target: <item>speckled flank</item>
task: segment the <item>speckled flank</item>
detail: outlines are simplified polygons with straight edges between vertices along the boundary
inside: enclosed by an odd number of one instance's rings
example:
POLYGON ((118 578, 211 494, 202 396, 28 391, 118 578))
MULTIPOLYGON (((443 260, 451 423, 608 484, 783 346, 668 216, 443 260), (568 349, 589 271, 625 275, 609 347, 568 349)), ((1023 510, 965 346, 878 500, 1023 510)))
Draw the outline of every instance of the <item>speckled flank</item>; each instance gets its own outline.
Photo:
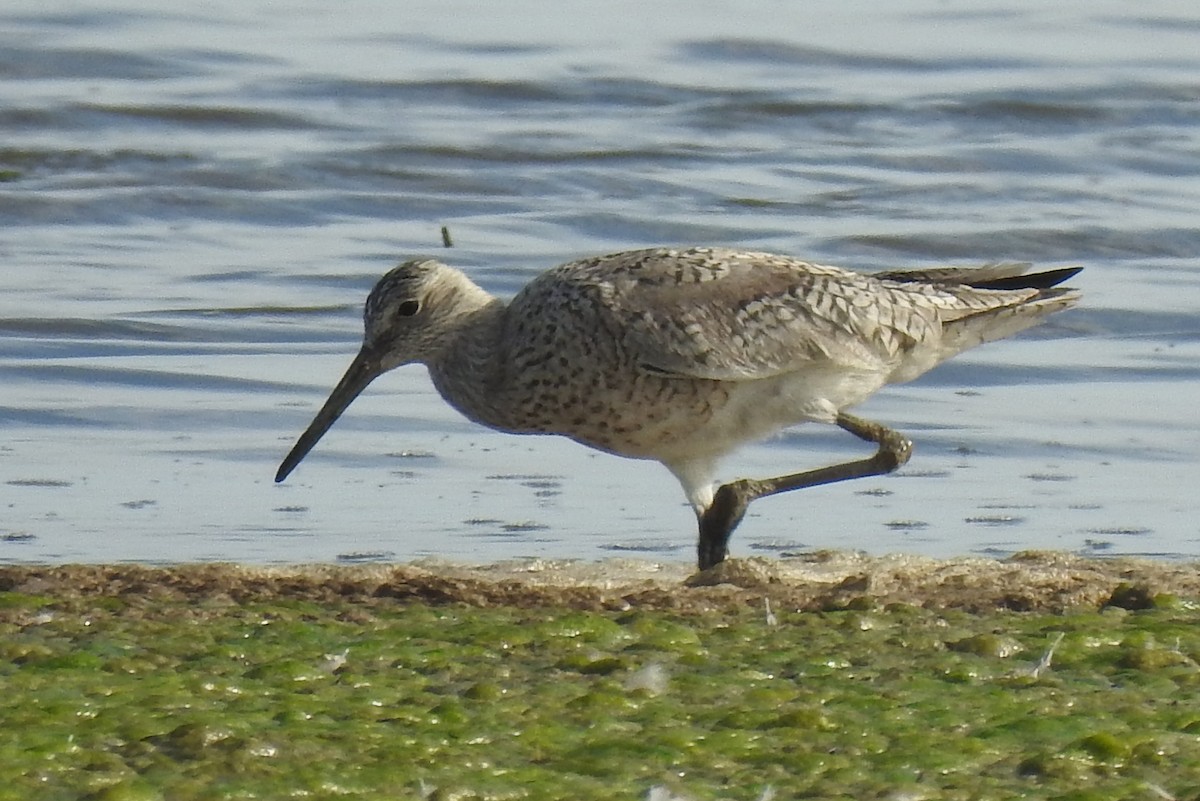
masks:
POLYGON ((1077 271, 1066 270, 1023 276, 1025 265, 1009 264, 868 275, 771 254, 712 248, 636 250, 568 263, 539 275, 507 304, 489 295, 457 270, 432 260, 409 261, 388 272, 371 292, 365 307, 365 341, 358 359, 279 473, 283 478, 372 377, 403 363, 425 363, 441 396, 470 419, 507 432, 560 434, 595 448, 628 457, 660 460, 674 472, 699 515, 712 503, 716 462, 739 445, 804 421, 830 422, 886 384, 910 380, 968 347, 1013 334, 1078 301, 1073 290, 1050 288, 1077 271))

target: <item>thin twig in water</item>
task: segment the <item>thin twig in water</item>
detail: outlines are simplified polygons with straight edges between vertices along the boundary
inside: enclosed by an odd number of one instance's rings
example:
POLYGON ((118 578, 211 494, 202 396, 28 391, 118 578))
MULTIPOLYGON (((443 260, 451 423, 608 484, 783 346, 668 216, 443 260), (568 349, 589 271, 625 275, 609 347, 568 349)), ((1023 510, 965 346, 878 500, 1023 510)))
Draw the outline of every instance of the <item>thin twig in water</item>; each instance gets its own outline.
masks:
POLYGON ((1146 788, 1158 797, 1167 801, 1178 801, 1177 797, 1158 785, 1146 781, 1146 788))
POLYGON ((770 601, 768 597, 764 597, 765 615, 765 621, 768 626, 774 626, 778 625, 778 619, 772 611, 770 601))

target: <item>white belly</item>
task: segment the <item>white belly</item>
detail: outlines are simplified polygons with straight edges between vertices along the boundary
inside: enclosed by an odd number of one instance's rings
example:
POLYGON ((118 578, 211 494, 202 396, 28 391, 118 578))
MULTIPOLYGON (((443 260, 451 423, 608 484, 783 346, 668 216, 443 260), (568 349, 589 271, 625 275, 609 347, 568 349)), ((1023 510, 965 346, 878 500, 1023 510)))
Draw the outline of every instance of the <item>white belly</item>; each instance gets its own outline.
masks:
POLYGON ((745 443, 762 440, 789 426, 805 422, 835 423, 838 411, 859 404, 886 383, 886 375, 877 372, 847 371, 843 368, 811 369, 768 379, 725 384, 729 399, 716 407, 708 420, 693 426, 689 435, 669 444, 653 457, 669 463, 698 458, 717 459, 745 443))

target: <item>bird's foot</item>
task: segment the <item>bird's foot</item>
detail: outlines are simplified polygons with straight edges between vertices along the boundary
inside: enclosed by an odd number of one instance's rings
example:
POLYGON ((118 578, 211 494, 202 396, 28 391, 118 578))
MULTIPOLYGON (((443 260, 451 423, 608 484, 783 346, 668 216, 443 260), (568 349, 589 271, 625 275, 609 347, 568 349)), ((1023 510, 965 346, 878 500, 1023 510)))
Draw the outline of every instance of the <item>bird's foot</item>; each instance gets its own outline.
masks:
POLYGON ((747 589, 765 589, 773 585, 778 585, 782 580, 776 567, 770 560, 760 558, 727 558, 708 569, 699 571, 684 581, 686 587, 707 587, 725 584, 747 589))
POLYGON ((744 479, 723 485, 716 491, 713 501, 699 518, 698 562, 700 570, 706 570, 722 562, 726 558, 728 551, 728 541, 733 531, 742 520, 749 505, 757 496, 752 489, 754 482, 744 479))

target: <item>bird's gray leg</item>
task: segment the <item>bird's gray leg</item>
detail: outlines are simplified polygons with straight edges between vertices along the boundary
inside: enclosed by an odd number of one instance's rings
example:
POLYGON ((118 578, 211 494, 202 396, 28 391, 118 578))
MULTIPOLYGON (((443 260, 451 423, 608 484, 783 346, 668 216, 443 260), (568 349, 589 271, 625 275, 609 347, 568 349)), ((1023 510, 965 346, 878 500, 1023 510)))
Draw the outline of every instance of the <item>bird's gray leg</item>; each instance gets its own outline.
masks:
POLYGON ((860 438, 878 445, 878 451, 869 458, 768 479, 742 479, 719 486, 713 501, 699 519, 699 566, 702 571, 726 559, 728 538, 742 519, 750 503, 760 498, 788 491, 891 472, 907 462, 912 452, 912 442, 899 433, 880 424, 840 412, 836 420, 838 426, 860 438))

